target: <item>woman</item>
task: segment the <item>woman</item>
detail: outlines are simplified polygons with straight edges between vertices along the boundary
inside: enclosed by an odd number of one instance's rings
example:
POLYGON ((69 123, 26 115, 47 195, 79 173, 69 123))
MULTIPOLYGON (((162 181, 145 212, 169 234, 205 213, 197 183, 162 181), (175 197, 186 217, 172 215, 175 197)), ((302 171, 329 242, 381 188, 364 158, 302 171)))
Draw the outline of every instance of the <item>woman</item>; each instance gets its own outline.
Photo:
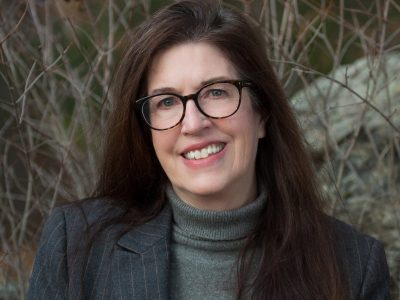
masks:
POLYGON ((55 209, 45 227, 30 282, 29 299, 278 299, 388 299, 388 271, 382 245, 370 237, 357 233, 349 226, 326 216, 322 210, 322 200, 311 162, 292 111, 268 60, 262 36, 241 13, 222 7, 214 1, 180 1, 160 11, 137 30, 121 63, 115 86, 115 106, 110 118, 101 173, 95 197, 76 204, 55 209))

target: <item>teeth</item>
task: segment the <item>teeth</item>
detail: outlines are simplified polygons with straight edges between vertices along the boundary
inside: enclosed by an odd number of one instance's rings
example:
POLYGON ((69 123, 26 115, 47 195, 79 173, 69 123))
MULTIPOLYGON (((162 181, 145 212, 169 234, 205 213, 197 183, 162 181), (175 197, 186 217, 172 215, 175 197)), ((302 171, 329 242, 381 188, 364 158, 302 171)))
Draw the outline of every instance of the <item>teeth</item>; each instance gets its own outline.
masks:
POLYGON ((224 144, 213 144, 198 150, 191 151, 184 153, 184 157, 187 159, 191 160, 195 159, 196 160, 206 158, 211 155, 219 152, 224 148, 224 144))

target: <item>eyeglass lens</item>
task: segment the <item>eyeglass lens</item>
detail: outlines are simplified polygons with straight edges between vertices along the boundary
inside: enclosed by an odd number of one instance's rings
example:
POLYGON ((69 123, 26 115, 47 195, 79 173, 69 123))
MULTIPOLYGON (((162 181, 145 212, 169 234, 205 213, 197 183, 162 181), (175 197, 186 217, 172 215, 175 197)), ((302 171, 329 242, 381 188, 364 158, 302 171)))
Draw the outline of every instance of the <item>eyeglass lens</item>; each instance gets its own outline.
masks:
MULTIPOLYGON (((216 118, 223 118, 231 115, 237 110, 240 100, 240 92, 237 86, 232 83, 224 82, 208 85, 199 90, 197 94, 197 101, 202 113, 209 117, 216 118)), ((143 115, 147 123, 152 127, 156 129, 166 129, 177 125, 180 121, 184 113, 184 104, 181 98, 172 94, 160 94, 148 98, 142 105, 143 115)))

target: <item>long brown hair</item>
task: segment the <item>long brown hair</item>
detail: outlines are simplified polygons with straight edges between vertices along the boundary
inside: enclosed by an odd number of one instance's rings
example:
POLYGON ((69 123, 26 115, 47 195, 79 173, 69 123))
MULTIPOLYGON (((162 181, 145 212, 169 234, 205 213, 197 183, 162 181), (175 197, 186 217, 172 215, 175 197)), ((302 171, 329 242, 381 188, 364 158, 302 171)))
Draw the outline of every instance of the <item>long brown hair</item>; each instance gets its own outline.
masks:
POLYGON ((251 299, 345 299, 349 297, 349 289, 342 271, 341 260, 337 252, 331 220, 323 213, 321 196, 314 171, 296 120, 267 56, 265 44, 261 33, 242 13, 224 7, 217 1, 203 1, 189 0, 176 3, 164 8, 139 27, 129 41, 129 47, 121 62, 114 87, 114 107, 111 113, 104 151, 104 159, 95 196, 107 196, 113 204, 126 208, 127 212, 122 218, 113 219, 111 223, 124 222, 143 223, 157 215, 164 205, 163 189, 167 178, 156 157, 152 144, 149 130, 142 121, 134 100, 145 95, 148 66, 156 54, 176 44, 188 42, 207 42, 219 48, 235 66, 241 79, 250 80, 255 86, 252 99, 257 110, 266 121, 266 137, 259 141, 256 163, 257 180, 268 192, 268 204, 254 231, 249 237, 238 262, 237 298, 243 297, 245 290, 251 290, 251 299), (247 278, 250 254, 256 249, 261 250, 260 270, 254 281, 247 278))

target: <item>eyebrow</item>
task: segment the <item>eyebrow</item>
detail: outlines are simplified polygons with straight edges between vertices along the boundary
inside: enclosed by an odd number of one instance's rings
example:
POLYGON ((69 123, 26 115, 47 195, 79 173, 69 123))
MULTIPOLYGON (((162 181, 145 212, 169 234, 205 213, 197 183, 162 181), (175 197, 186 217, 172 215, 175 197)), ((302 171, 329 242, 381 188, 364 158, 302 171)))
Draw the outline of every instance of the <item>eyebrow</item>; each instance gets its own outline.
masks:
MULTIPOLYGON (((211 78, 200 82, 196 91, 195 92, 202 87, 208 84, 215 82, 227 80, 233 80, 232 78, 225 76, 219 76, 217 77, 213 77, 211 78)), ((177 91, 175 88, 171 87, 163 87, 152 90, 148 95, 153 95, 167 93, 177 93, 177 91)))

